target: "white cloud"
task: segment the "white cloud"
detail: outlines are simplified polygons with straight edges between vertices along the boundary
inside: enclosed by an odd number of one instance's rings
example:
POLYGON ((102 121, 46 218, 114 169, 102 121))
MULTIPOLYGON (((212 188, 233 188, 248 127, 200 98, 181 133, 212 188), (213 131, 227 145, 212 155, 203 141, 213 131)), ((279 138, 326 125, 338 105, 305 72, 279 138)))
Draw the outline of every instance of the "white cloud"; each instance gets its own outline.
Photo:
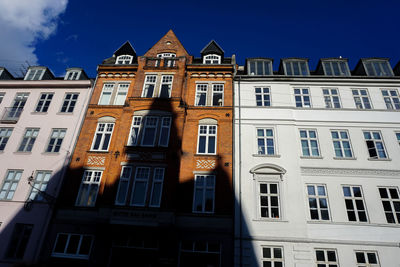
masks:
POLYGON ((23 62, 28 61, 31 65, 38 64, 38 59, 35 53, 35 43, 39 40, 45 40, 56 31, 59 16, 65 11, 68 0, 0 0, 0 66, 8 67, 11 72, 15 73, 20 67, 23 62))

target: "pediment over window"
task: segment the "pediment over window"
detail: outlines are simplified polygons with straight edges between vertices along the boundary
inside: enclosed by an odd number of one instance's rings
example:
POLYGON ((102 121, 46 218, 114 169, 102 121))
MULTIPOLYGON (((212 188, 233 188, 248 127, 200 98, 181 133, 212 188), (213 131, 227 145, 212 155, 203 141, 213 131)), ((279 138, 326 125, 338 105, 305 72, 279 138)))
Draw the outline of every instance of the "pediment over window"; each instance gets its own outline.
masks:
POLYGON ((102 117, 98 119, 98 122, 107 123, 115 123, 116 119, 113 117, 109 116, 105 116, 103 117, 102 117))
POLYGON ((283 168, 277 165, 268 163, 263 163, 265 164, 261 164, 254 167, 250 170, 250 173, 255 174, 269 174, 282 175, 286 173, 286 170, 283 168))

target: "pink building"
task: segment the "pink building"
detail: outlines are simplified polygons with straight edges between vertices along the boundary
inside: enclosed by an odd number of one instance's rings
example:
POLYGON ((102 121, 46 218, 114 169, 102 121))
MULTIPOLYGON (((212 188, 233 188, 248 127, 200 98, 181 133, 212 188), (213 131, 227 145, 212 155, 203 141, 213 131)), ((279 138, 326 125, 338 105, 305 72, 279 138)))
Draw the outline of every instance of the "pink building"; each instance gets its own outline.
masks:
POLYGON ((29 68, 24 78, 15 78, 4 68, 0 68, 0 266, 10 266, 16 263, 23 262, 29 263, 36 261, 51 216, 54 200, 60 189, 64 172, 69 163, 71 154, 75 146, 77 137, 86 112, 91 93, 92 82, 81 68, 67 68, 65 77, 55 77, 47 67, 34 66, 29 68))

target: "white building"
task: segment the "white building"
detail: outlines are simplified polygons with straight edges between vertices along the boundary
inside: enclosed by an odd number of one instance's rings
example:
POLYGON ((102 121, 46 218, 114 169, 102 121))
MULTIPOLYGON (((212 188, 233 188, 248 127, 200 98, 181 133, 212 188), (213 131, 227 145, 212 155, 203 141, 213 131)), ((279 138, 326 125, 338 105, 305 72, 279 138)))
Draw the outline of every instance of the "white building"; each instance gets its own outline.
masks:
POLYGON ((264 58, 246 59, 246 66, 239 68, 235 81, 235 182, 236 207, 235 224, 235 266, 285 266, 290 267, 321 266, 341 266, 398 267, 400 263, 400 201, 399 197, 400 179, 400 105, 399 101, 400 81, 399 73, 394 74, 387 59, 377 58, 362 59, 351 73, 346 59, 339 58, 321 59, 315 72, 310 73, 307 60, 300 58, 283 59, 277 72, 272 71, 272 59, 264 58))
POLYGON ((91 82, 83 70, 79 68, 67 69, 65 77, 59 78, 55 77, 47 67, 30 67, 24 78, 15 78, 4 68, 0 68, 0 241, 0 266, 9 266, 19 262, 33 262, 37 258, 51 214, 53 205, 61 185, 63 174, 69 162, 71 153, 74 148, 81 124, 86 111, 91 92, 91 82))

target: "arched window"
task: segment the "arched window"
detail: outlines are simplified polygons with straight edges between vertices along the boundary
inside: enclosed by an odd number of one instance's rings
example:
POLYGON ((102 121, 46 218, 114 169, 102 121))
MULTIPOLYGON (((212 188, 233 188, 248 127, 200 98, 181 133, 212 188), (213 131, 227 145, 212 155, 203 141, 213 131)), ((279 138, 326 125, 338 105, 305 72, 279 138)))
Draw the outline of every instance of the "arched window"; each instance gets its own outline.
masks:
POLYGON ((203 60, 203 64, 220 64, 221 62, 221 56, 219 55, 213 54, 208 55, 204 56, 203 60))
POLYGON ((114 127, 115 122, 115 118, 107 116, 101 118, 99 118, 91 149, 93 151, 108 151, 109 146, 114 127))
POLYGON ((115 65, 116 64, 131 64, 132 62, 133 56, 129 55, 121 55, 117 57, 115 65))
POLYGON ((200 154, 216 154, 217 142, 217 120, 209 118, 199 120, 198 138, 197 153, 200 154))

